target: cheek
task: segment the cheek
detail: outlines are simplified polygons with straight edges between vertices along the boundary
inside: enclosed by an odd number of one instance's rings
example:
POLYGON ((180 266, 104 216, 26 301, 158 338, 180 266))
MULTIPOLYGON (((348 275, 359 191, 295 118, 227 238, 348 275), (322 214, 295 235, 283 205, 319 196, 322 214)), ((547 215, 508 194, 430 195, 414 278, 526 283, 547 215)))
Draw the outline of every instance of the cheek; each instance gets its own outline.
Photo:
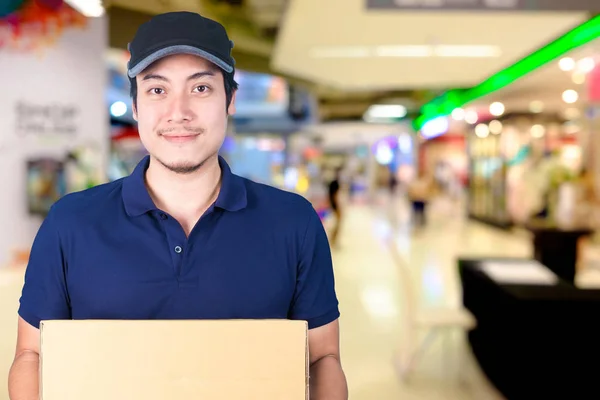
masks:
POLYGON ((160 119, 159 114, 151 107, 146 106, 148 105, 144 105, 138 108, 138 129, 141 140, 145 147, 148 147, 153 141, 157 140, 155 132, 158 127, 160 119))
POLYGON ((224 100, 222 104, 213 101, 209 102, 206 102, 199 104, 195 111, 197 119, 198 125, 206 129, 211 132, 218 134, 220 130, 224 127, 227 122, 227 116, 224 105, 224 100))
POLYGON ((203 125, 208 129, 211 134, 211 137, 216 141, 222 140, 225 135, 227 126, 227 118, 225 114, 215 114, 211 116, 210 124, 203 125))
POLYGON ((158 103, 148 102, 150 103, 140 104, 138 111, 138 124, 151 129, 155 127, 160 121, 164 112, 163 108, 159 107, 158 103))

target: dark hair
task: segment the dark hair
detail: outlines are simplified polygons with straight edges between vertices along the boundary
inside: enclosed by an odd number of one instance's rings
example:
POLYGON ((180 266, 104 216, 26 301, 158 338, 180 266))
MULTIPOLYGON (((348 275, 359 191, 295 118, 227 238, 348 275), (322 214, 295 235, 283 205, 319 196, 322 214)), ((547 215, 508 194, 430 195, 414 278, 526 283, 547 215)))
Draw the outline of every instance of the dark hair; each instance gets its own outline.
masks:
MULTIPOLYGON (((223 75, 225 92, 226 94, 226 110, 232 102, 233 95, 238 88, 238 84, 234 78, 234 73, 228 73, 221 69, 219 69, 223 75)), ((129 78, 130 84, 130 95, 133 101, 134 106, 137 110, 137 97, 138 91, 136 78, 129 78)))

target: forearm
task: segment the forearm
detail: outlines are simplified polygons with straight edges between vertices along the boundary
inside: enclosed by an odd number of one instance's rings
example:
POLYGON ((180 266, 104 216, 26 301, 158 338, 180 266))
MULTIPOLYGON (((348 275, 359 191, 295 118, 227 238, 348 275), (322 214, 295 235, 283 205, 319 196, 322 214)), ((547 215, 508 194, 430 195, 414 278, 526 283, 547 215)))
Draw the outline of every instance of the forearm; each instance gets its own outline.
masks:
POLYGON ((13 363, 9 376, 9 396, 10 400, 37 400, 39 397, 39 383, 38 379, 39 375, 39 355, 33 352, 24 352, 17 357, 13 363))
POLYGON ((310 369, 310 400, 348 400, 348 391, 346 379, 339 360, 334 357, 326 357, 314 363, 310 369))

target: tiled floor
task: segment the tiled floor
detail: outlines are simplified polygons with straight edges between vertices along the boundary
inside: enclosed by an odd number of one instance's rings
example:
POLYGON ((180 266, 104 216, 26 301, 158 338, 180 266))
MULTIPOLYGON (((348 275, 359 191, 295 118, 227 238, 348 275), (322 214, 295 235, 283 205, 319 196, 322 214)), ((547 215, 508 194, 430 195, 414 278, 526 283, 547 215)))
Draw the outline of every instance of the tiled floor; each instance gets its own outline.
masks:
MULTIPOLYGON (((356 206, 348 208, 341 235, 341 247, 333 252, 338 293, 342 315, 341 324, 343 364, 348 378, 352 400, 423 399, 460 399, 495 400, 500 398, 476 370, 468 374, 468 383, 465 387, 458 384, 454 376, 456 358, 442 351, 441 342, 435 344, 423 358, 410 383, 402 383, 394 368, 393 357, 399 346, 406 329, 402 321, 407 300, 407 290, 400 271, 408 271, 419 301, 425 307, 459 305, 459 287, 455 264, 456 255, 492 255, 527 256, 530 251, 527 239, 466 221, 461 214, 462 206, 441 202, 433 205, 428 226, 421 231, 411 232, 408 223, 408 211, 400 200, 392 208, 383 201, 376 206, 356 206), (401 256, 401 266, 393 260, 384 240, 391 236, 401 256)), ((0 298, 0 348, 0 400, 7 400, 5 377, 13 355, 14 337, 14 312, 17 300, 0 298)), ((459 344, 456 337, 450 342, 450 350, 455 350, 459 344)))
MULTIPOLYGON (((400 200, 393 208, 386 206, 377 209, 365 206, 349 207, 342 232, 340 249, 334 251, 336 282, 342 315, 341 326, 343 361, 353 400, 420 399, 501 399, 475 367, 468 371, 468 385, 460 385, 454 376, 456 357, 447 356, 438 342, 426 353, 409 383, 403 383, 398 377, 392 361, 394 354, 398 351, 405 328, 402 318, 408 300, 400 268, 408 271, 419 302, 423 307, 454 306, 459 304, 460 292, 455 260, 458 255, 485 256, 492 255, 515 256, 529 256, 530 248, 527 238, 503 232, 467 221, 461 216, 461 207, 441 201, 431 207, 429 226, 420 231, 411 232, 408 223, 408 212, 400 200), (398 265, 392 259, 385 242, 391 234, 405 265, 398 265)), ((450 343, 450 350, 458 350, 458 334, 450 343)))

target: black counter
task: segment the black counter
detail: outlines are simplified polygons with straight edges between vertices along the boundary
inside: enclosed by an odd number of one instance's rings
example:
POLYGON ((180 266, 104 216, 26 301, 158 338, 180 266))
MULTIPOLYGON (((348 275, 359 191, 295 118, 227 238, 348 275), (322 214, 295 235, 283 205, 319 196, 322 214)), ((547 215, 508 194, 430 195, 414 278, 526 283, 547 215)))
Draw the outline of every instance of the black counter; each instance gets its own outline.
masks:
MULTIPOLYGON (((600 383, 596 366, 600 361, 600 290, 581 290, 561 279, 555 284, 543 286, 533 285, 501 284, 493 280, 480 269, 482 262, 491 260, 506 261, 520 261, 516 259, 491 259, 459 259, 458 264, 463 290, 463 304, 477 319, 477 328, 469 333, 469 343, 483 371, 500 392, 510 400, 525 399, 591 399, 600 398, 600 383)), ((516 263, 506 268, 519 268, 516 263)))
POLYGON ((576 272, 576 265, 578 257, 578 243, 580 239, 593 233, 589 227, 577 226, 565 227, 567 226, 558 226, 546 220, 532 220, 525 227, 533 234, 533 246, 534 252, 533 257, 554 272, 560 277, 568 282, 573 283, 576 272))

